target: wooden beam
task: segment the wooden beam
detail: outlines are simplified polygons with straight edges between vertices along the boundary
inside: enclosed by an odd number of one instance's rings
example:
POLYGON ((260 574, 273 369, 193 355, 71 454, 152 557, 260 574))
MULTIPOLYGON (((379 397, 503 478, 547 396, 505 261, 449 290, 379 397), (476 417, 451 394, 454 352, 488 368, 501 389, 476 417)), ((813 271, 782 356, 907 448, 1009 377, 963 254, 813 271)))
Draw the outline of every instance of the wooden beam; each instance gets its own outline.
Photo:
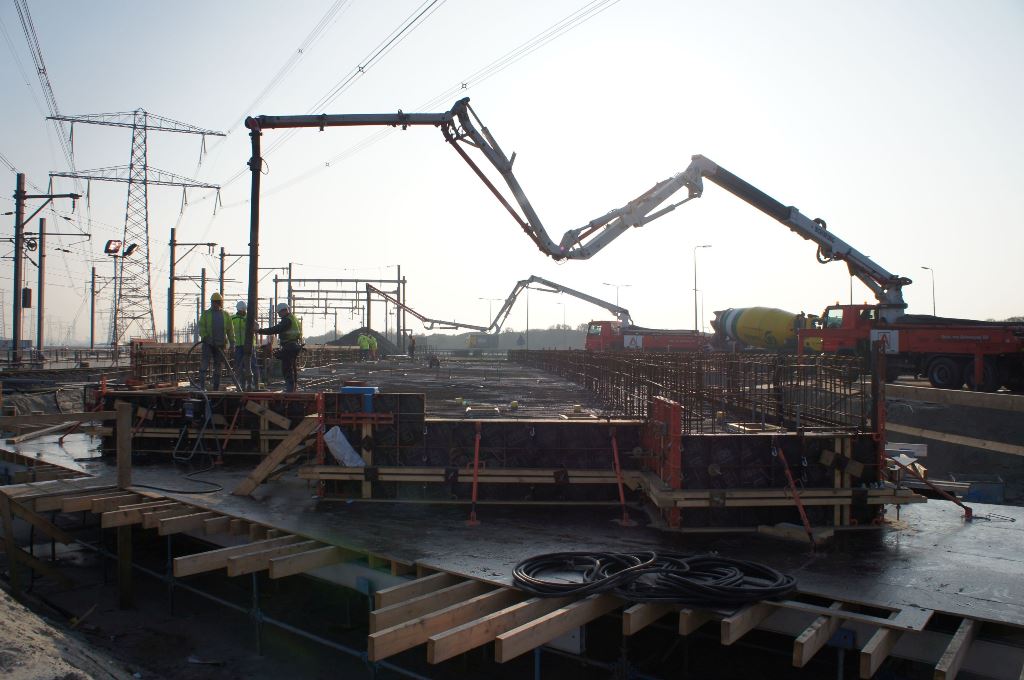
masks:
POLYGON ((101 528, 109 528, 143 523, 143 513, 158 510, 168 510, 181 506, 175 501, 163 500, 119 508, 115 510, 104 512, 101 516, 101 528))
POLYGON ((36 500, 35 505, 36 509, 40 511, 58 509, 65 513, 91 510, 93 499, 124 495, 122 491, 110 486, 108 491, 87 493, 79 495, 53 496, 36 500))
POLYGON ((653 603, 640 603, 624 609, 622 621, 623 635, 631 636, 662 617, 678 609, 672 605, 653 603))
POLYGON ((173 572, 175 577, 183 577, 227 567, 228 558, 238 555, 255 552, 274 547, 298 542, 304 540, 297 536, 288 536, 237 546, 233 546, 175 558, 173 562, 173 572))
POLYGON ((734 643, 764 620, 774 609, 766 603, 757 603, 746 607, 732 615, 724 618, 720 621, 721 644, 726 646, 734 643))
POLYGON ((439 572, 392 587, 377 591, 374 598, 374 609, 381 609, 458 583, 461 579, 451 574, 444 572, 439 572))
POLYGON ((292 555, 271 559, 269 565, 269 572, 270 578, 275 579, 306 572, 315 569, 359 557, 359 553, 334 546, 330 546, 292 555))
POLYGON ((268 535, 268 529, 266 526, 259 524, 250 524, 248 528, 248 534, 250 541, 262 540, 268 538, 273 538, 268 535))
POLYGON ((71 421, 65 420, 64 422, 46 427, 13 437, 7 439, 5 443, 15 445, 44 436, 62 431, 76 424, 76 421, 71 421))
POLYGON ((70 420, 84 422, 114 420, 116 416, 116 411, 99 411, 95 412, 75 412, 56 414, 45 414, 10 416, 0 416, 0 428, 5 429, 20 425, 46 425, 63 423, 70 420))
POLYGON ((965 618, 948 645, 935 668, 934 680, 953 680, 957 675, 965 659, 971 645, 977 633, 981 627, 981 621, 965 618))
POLYGON ((504 663, 571 631, 622 606, 622 601, 612 595, 604 594, 590 596, 569 604, 543 616, 497 636, 495 643, 495 662, 504 663))
POLYGON ((390 565, 390 571, 393 576, 402 576, 415 573, 415 566, 410 564, 391 560, 390 565))
POLYGON ((217 516, 216 512, 204 511, 186 515, 163 518, 158 520, 158 535, 168 535, 198 529, 202 527, 204 521, 217 516))
POLYGON ((160 520, 173 517, 190 515, 197 511, 194 507, 183 505, 166 510, 159 510, 143 513, 143 528, 150 529, 158 528, 160 520))
POLYGON ((445 588, 380 609, 370 612, 369 617, 369 632, 386 629, 479 595, 494 588, 482 582, 470 579, 445 588))
POLYGON ((249 524, 247 521, 240 519, 234 518, 230 520, 229 529, 229 535, 247 535, 249 531, 249 524))
POLYGON ((92 500, 90 507, 91 512, 99 514, 116 509, 122 505, 134 504, 139 503, 142 497, 138 494, 132 493, 125 493, 120 495, 110 496, 92 500))
POLYGON ((871 679, 892 650, 902 634, 900 630, 888 628, 879 628, 862 649, 860 655, 860 677, 865 680, 871 679))
POLYGON ((568 605, 572 602, 572 598, 532 598, 478 618, 445 631, 430 636, 428 640, 428 662, 432 664, 439 663, 492 641, 500 634, 514 629, 532 620, 568 605))
POLYGON ((222 533, 229 531, 232 518, 225 516, 220 516, 205 520, 203 523, 203 532, 207 535, 212 535, 222 533))
POLYGON ((245 479, 232 491, 233 495, 245 496, 250 494, 274 469, 281 461, 288 457, 301 442, 319 426, 318 416, 312 415, 305 417, 273 451, 265 457, 249 476, 245 479))
POLYGON ((10 503, 11 511, 17 516, 24 520, 48 537, 65 545, 72 543, 74 539, 69 533, 57 526, 49 520, 36 512, 21 505, 14 499, 10 499, 10 503))
POLYGON ((688 636, 694 632, 707 622, 712 620, 716 617, 710 612, 705 610, 696 610, 684 608, 679 613, 679 622, 678 631, 681 636, 688 636))
MULTIPOLYGON (((804 667, 810 660, 832 637, 845 619, 838 616, 833 617, 819 616, 795 639, 793 650, 793 666, 800 668, 804 667)), ((835 601, 829 608, 839 611, 844 604, 835 601)))
POLYGON ((969 406, 978 408, 1002 410, 1024 413, 1024 396, 1001 393, 988 393, 963 390, 952 390, 891 384, 886 386, 886 400, 892 400, 903 399, 907 400, 959 406, 969 406))
POLYGON ((431 635, 443 632, 449 629, 511 605, 522 598, 523 594, 515 590, 507 588, 498 588, 469 599, 373 633, 368 636, 368 660, 377 661, 426 642, 431 635))
POLYGON ((269 562, 273 558, 304 552, 320 547, 324 547, 324 544, 317 541, 307 540, 268 548, 255 552, 232 556, 227 559, 227 576, 234 577, 269 569, 269 562))
POLYGON ((270 422, 284 429, 291 429, 292 425, 290 419, 276 412, 264 405, 254 401, 246 401, 245 405, 245 409, 253 413, 263 417, 270 422))

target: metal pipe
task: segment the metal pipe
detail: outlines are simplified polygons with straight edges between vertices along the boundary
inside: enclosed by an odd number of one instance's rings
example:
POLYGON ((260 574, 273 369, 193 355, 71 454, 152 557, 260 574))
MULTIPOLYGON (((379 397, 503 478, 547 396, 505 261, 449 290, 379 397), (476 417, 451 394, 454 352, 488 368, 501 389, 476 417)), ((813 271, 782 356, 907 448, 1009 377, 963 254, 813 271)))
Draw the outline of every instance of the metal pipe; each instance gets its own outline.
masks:
POLYGON ((172 227, 170 231, 170 240, 169 245, 170 249, 169 280, 167 310, 167 325, 168 343, 174 343, 174 326, 175 282, 176 277, 175 273, 176 257, 176 228, 172 227))
POLYGON ((26 195, 25 186, 25 177, 24 173, 18 173, 16 177, 15 206, 13 288, 12 348, 11 360, 14 365, 20 361, 20 349, 22 330, 22 296, 23 281, 22 256, 24 245, 24 216, 26 195))
POLYGON ((90 349, 95 349, 95 313, 96 291, 96 268, 94 265, 91 269, 91 290, 90 313, 90 349))

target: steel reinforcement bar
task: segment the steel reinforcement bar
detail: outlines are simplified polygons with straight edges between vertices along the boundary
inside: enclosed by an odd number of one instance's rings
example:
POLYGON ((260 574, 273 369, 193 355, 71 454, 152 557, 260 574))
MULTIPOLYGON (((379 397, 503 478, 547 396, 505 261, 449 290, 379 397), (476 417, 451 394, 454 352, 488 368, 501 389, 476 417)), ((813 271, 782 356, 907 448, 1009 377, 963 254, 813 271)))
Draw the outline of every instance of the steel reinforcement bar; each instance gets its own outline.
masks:
POLYGON ((867 431, 870 427, 870 374, 864 362, 857 357, 839 356, 803 357, 769 354, 695 353, 598 353, 582 351, 536 351, 516 350, 509 353, 510 360, 542 369, 574 382, 597 394, 614 416, 646 417, 650 397, 661 396, 683 405, 683 433, 750 432, 773 430, 846 430, 867 431))

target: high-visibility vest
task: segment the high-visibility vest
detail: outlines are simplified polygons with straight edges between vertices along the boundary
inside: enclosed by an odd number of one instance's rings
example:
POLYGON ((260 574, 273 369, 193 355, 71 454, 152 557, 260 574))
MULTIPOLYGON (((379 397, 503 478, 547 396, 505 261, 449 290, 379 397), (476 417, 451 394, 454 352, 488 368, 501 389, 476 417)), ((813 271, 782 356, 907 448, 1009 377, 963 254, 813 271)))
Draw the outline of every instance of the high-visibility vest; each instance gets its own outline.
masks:
POLYGON ((364 334, 360 334, 358 337, 357 342, 360 349, 369 349, 370 345, 369 338, 364 334))
POLYGON ((219 311, 209 308, 202 312, 199 322, 199 334, 203 340, 210 340, 213 332, 213 314, 219 313, 224 315, 224 322, 225 342, 229 344, 232 331, 232 323, 231 316, 227 311, 221 310, 219 311))
POLYGON ((291 320, 291 326, 280 334, 281 343, 298 341, 303 337, 302 330, 302 323, 300 318, 293 314, 289 317, 291 320))
POLYGON ((236 345, 240 346, 244 345, 245 340, 246 316, 238 314, 231 317, 231 326, 236 345))

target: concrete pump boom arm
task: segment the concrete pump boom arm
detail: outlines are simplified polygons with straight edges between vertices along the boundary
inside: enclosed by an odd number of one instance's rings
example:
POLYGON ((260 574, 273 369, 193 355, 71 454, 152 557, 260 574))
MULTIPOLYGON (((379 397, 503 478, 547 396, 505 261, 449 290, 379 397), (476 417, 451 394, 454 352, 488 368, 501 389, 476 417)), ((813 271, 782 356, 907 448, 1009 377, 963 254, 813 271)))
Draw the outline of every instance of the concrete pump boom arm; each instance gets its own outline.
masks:
POLYGON ((499 332, 522 291, 535 285, 544 286, 535 290, 556 293, 564 293, 603 308, 613 313, 622 324, 628 326, 633 324, 629 311, 625 308, 536 276, 531 276, 530 278, 517 282, 512 291, 497 314, 488 331, 499 332))
POLYGON ((672 211, 703 193, 703 178, 711 181, 785 225, 803 238, 816 243, 819 263, 841 260, 846 262, 851 274, 860 280, 873 292, 882 310, 882 317, 890 321, 901 315, 906 306, 903 300, 902 287, 911 283, 911 279, 890 273, 828 230, 823 220, 807 218, 794 207, 784 205, 705 157, 696 154, 686 170, 660 182, 622 207, 608 212, 579 228, 567 231, 556 245, 550 237, 511 170, 516 156, 507 157, 487 129, 480 122, 466 100, 460 100, 452 110, 450 120, 441 127, 445 136, 485 183, 542 251, 555 259, 588 259, 630 228, 642 226, 672 211), (460 146, 461 141, 477 148, 500 173, 520 208, 521 214, 514 209, 460 146), (688 196, 674 203, 669 200, 685 187, 688 196))

